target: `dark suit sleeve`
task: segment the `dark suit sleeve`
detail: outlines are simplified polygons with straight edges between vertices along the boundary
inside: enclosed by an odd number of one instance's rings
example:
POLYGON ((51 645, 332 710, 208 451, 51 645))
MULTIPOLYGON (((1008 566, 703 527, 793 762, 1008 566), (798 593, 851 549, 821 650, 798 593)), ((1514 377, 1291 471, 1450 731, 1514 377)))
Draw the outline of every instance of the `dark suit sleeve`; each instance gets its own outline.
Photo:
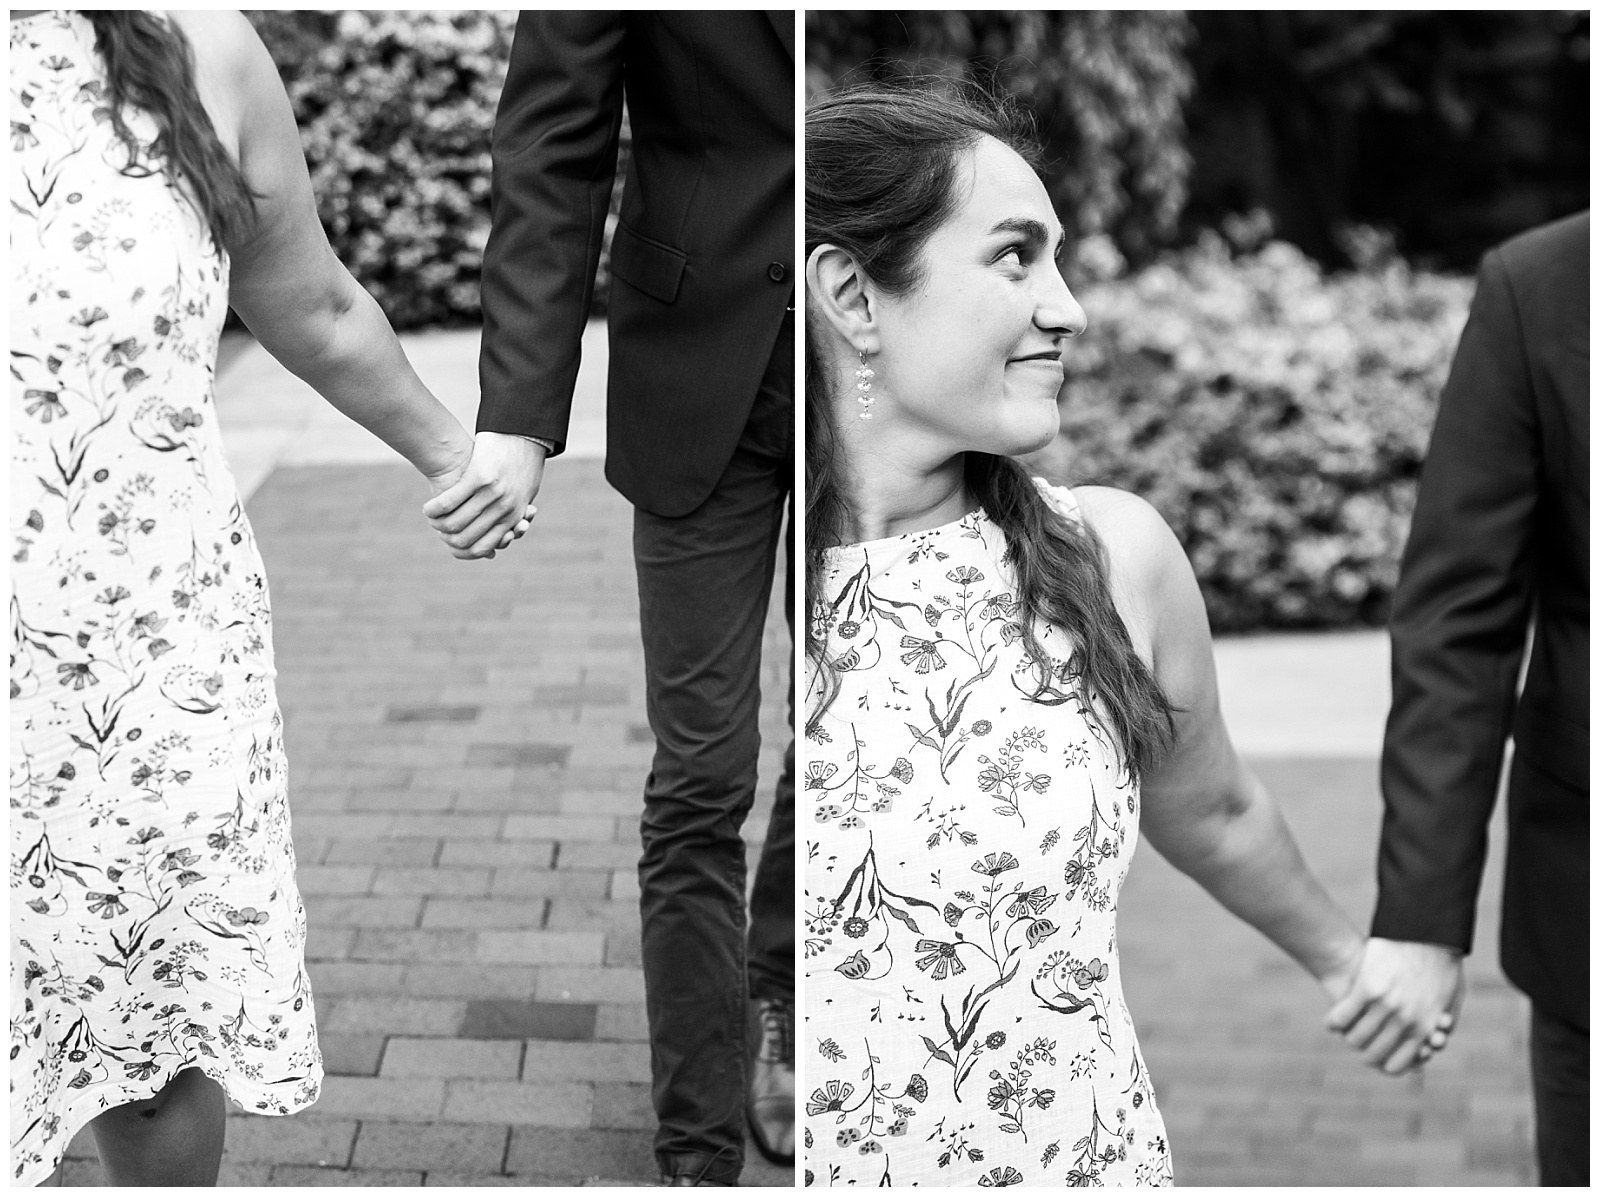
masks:
POLYGON ((1523 338, 1513 290, 1498 250, 1485 257, 1469 317, 1446 384, 1423 471, 1391 620, 1393 698, 1385 735, 1380 775, 1385 807, 1379 858, 1379 892, 1373 935, 1470 949, 1490 819, 1510 727, 1531 602, 1532 521, 1539 487, 1538 431, 1523 338))
POLYGON ((615 171, 622 107, 626 12, 525 12, 518 19, 506 79, 492 133, 491 229, 482 270, 483 341, 480 362, 481 401, 477 429, 547 438, 564 448, 581 349, 615 171))

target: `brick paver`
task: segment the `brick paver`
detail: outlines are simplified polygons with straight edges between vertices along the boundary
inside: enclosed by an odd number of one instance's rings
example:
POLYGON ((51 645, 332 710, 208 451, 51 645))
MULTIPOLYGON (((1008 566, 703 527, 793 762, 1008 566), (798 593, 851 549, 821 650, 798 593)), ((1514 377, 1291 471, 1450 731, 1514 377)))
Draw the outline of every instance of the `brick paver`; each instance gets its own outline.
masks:
MULTIPOLYGON (((1318 986, 1256 932, 1234 919, 1142 842, 1124 887, 1118 925, 1125 989, 1171 1141, 1179 1185, 1521 1185, 1535 1182, 1526 1042, 1527 1001, 1510 988, 1497 968, 1498 910, 1504 839, 1503 819, 1496 818, 1461 1021, 1449 1047, 1420 1074, 1398 1079, 1378 1075, 1320 1025, 1326 1004, 1318 986)), ((1256 759, 1254 766, 1283 809, 1311 867, 1364 930, 1375 900, 1375 850, 1381 813, 1375 759, 1256 759)))
MULTIPOLYGON (((232 1114, 221 1183, 236 1185, 645 1184, 655 1179, 637 906, 638 806, 653 744, 645 719, 629 509, 592 460, 557 460, 547 472, 534 531, 492 562, 455 562, 420 519, 426 487, 406 465, 279 466, 247 504, 269 572, 297 857, 309 925, 309 965, 329 1076, 317 1106, 289 1119, 232 1114)), ((753 869, 787 735, 789 641, 779 603, 769 621, 763 684, 761 790, 746 829, 753 869)), ((69 1151, 67 1183, 100 1183, 86 1134, 69 1151)), ((743 1184, 790 1185, 793 1174, 770 1166, 751 1147, 743 1184)))

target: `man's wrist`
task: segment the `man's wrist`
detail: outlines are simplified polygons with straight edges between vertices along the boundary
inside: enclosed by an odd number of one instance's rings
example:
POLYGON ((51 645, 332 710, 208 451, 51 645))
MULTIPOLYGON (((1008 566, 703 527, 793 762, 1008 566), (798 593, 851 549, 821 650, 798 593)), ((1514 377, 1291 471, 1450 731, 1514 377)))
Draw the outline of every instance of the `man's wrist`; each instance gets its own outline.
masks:
POLYGON ((1422 951, 1457 962, 1463 960, 1466 954, 1465 950, 1455 945, 1426 940, 1404 939, 1373 935, 1373 939, 1386 943, 1399 950, 1422 951))
POLYGON ((491 429, 481 429, 477 435, 503 438, 507 440, 515 440, 530 445, 535 446, 543 451, 542 457, 548 457, 556 451, 556 442, 547 438, 525 434, 495 431, 491 429))

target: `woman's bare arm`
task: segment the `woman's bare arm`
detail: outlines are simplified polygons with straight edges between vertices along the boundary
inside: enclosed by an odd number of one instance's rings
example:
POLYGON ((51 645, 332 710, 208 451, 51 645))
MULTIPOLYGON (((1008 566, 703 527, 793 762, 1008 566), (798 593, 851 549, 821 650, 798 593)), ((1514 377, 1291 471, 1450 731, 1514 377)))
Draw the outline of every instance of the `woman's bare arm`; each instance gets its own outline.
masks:
MULTIPOLYGON (((238 12, 190 11, 170 14, 194 46, 199 89, 221 140, 232 151, 257 199, 257 221, 248 235, 231 247, 230 303, 266 350, 346 415, 377 435, 428 477, 437 494, 460 476, 472 455, 473 439, 417 378, 380 307, 333 254, 320 223, 293 113, 274 64, 249 22, 238 12)), ((492 548, 508 542, 514 519, 482 548, 458 556, 492 555, 492 548)))
POLYGON ((1359 960, 1364 940, 1307 867, 1274 801, 1234 749, 1221 714, 1208 620, 1193 571, 1178 542, 1158 513, 1141 498, 1108 488, 1086 487, 1074 490, 1089 523, 1108 547, 1114 598, 1135 643, 1171 701, 1180 708, 1175 717, 1176 735, 1169 752, 1142 781, 1142 831, 1164 857, 1199 883, 1227 909, 1262 932, 1322 982, 1333 998, 1345 992, 1359 960))

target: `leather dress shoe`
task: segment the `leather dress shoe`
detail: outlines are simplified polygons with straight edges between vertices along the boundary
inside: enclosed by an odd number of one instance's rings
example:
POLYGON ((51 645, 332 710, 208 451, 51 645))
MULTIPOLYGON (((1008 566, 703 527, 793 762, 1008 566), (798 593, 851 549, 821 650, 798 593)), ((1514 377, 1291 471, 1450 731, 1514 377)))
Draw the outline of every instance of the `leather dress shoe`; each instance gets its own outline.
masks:
POLYGON ((747 1035, 750 1053, 746 1114, 751 1136, 760 1153, 772 1163, 782 1166, 793 1166, 795 1133, 794 1014, 792 1000, 757 998, 748 1002, 749 1025, 747 1035))

